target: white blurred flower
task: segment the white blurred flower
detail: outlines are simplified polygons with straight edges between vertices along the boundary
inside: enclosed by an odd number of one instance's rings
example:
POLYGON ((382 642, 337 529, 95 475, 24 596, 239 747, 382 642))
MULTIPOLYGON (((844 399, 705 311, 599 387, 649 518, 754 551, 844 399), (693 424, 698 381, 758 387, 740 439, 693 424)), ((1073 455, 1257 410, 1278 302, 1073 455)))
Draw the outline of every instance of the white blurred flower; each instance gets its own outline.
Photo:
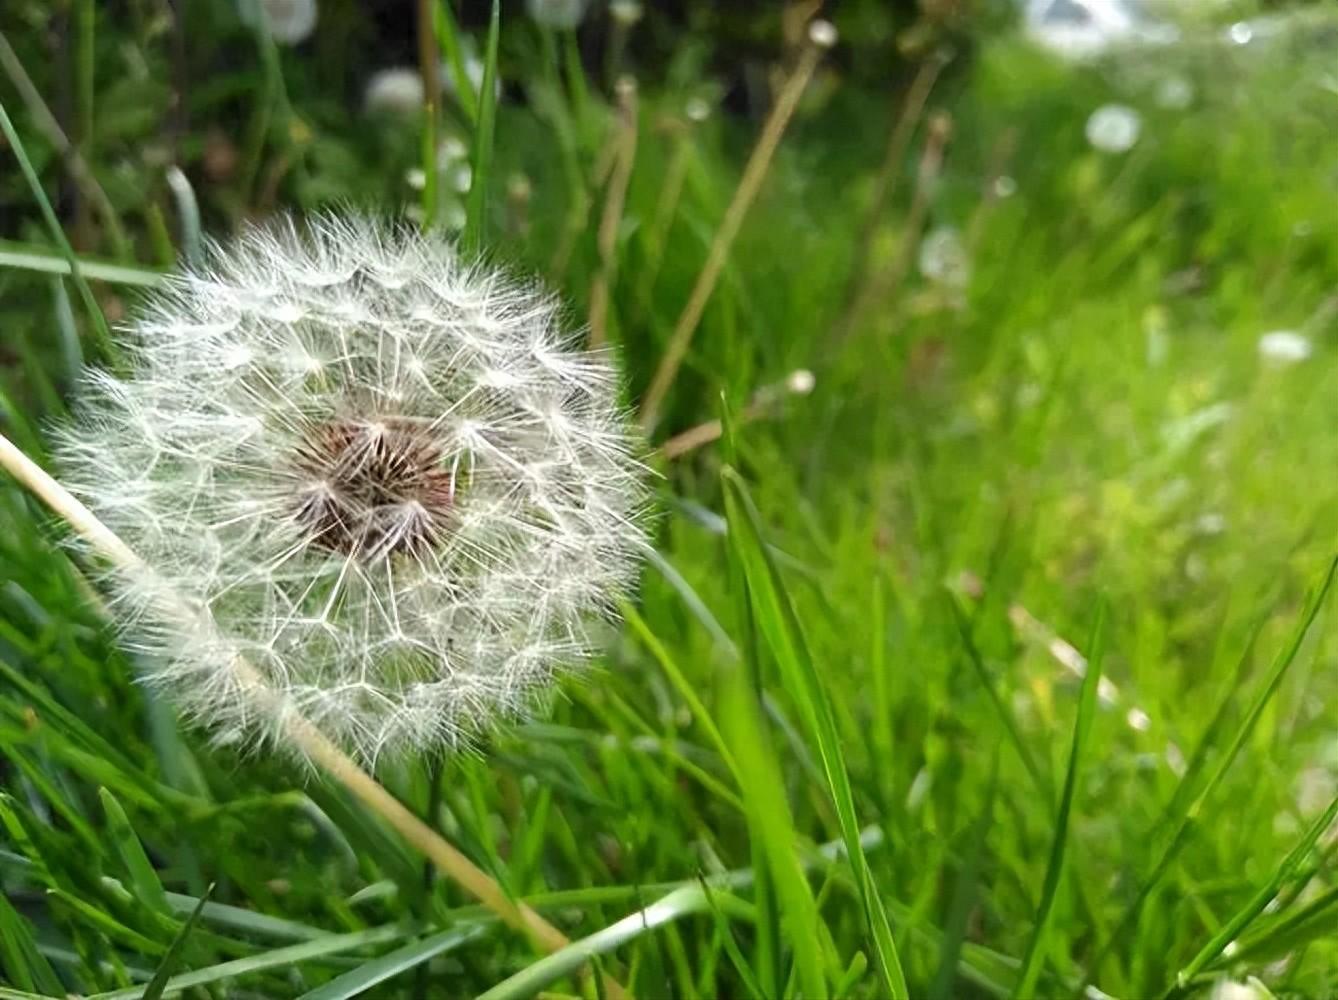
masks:
POLYGON ((929 231, 921 241, 918 257, 918 267, 922 277, 954 290, 961 290, 968 284, 970 275, 970 263, 967 252, 957 228, 950 226, 942 226, 929 231))
POLYGON ((609 9, 611 17, 617 22, 625 26, 635 25, 642 17, 644 12, 643 4, 637 0, 610 0, 609 9))
POLYGON ((369 114, 411 115, 420 112, 424 105, 424 90, 421 73, 418 69, 409 67, 392 67, 375 72, 367 83, 364 92, 364 107, 369 114))
POLYGON ((1092 147, 1101 152, 1114 154, 1125 153, 1135 145, 1141 132, 1141 119, 1137 111, 1127 106, 1119 104, 1106 104, 1097 109, 1089 116, 1085 128, 1085 135, 1092 147))
POLYGON ((312 34, 318 19, 318 8, 316 0, 260 0, 259 7, 268 29, 275 41, 287 45, 297 45, 312 34))
POLYGON ((1308 359, 1312 352, 1312 345, 1308 338, 1297 332, 1289 330, 1277 330, 1263 334, 1258 341, 1258 352, 1265 361, 1284 364, 1298 362, 1308 359))
POLYGON ((1135 0, 1026 0, 1024 11, 1025 31, 1036 43, 1066 58, 1078 60, 1100 56, 1116 45, 1142 41, 1157 43, 1172 40, 1175 33, 1173 26, 1148 21, 1142 16, 1140 3, 1135 0))
POLYGON ((527 0, 527 12, 534 21, 544 27, 559 30, 569 30, 578 27, 585 15, 588 4, 586 0, 527 0))
POLYGON ((1266 1000, 1270 995, 1267 991, 1260 989, 1254 985, 1257 980, 1252 980, 1248 983, 1242 983, 1226 978, 1221 978, 1215 983, 1210 995, 1210 1000, 1266 1000))
POLYGON ((301 230, 291 223, 247 233, 153 296, 133 324, 132 364, 127 375, 93 374, 83 384, 75 423, 62 434, 58 455, 77 494, 142 557, 143 563, 119 569, 108 581, 131 643, 151 658, 153 680, 173 693, 184 711, 225 736, 270 737, 287 711, 300 712, 366 761, 381 753, 459 744, 500 716, 523 711, 561 668, 584 661, 596 645, 592 628, 634 583, 643 546, 646 496, 638 445, 618 400, 620 376, 606 356, 584 352, 561 326, 559 303, 534 286, 460 259, 448 241, 366 220, 323 217, 301 230), (274 698, 259 705, 243 661, 260 674, 274 698))

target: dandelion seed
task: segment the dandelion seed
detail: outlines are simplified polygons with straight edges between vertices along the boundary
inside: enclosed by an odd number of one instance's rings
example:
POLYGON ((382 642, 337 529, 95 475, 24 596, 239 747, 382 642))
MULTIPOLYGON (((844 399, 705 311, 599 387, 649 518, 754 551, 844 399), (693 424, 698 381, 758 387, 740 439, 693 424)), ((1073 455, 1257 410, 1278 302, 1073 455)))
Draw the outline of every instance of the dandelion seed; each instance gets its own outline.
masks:
POLYGON ((393 67, 377 71, 369 80, 364 91, 364 107, 367 113, 374 115, 411 115, 420 112, 424 104, 424 88, 421 74, 417 69, 408 67, 393 67))
POLYGON ((1086 138, 1093 148, 1103 153, 1117 154, 1126 152, 1134 146, 1141 134, 1141 118, 1135 109, 1119 104, 1108 104, 1099 108, 1088 118, 1085 128, 1086 138))
POLYGON ((266 737, 279 720, 259 717, 234 664, 243 656, 281 699, 367 761, 381 753, 459 744, 499 717, 523 712, 560 669, 586 661, 596 645, 594 629, 634 583, 644 545, 647 494, 631 426, 616 401, 619 375, 605 356, 583 352, 560 326, 557 303, 538 289, 459 260, 448 242, 368 221, 324 218, 300 231, 293 223, 251 231, 170 282, 133 322, 133 371, 125 379, 94 373, 83 386, 75 423, 63 433, 58 454, 74 489, 145 560, 142 569, 120 571, 109 580, 133 645, 152 657, 152 680, 168 688, 186 712, 225 734, 266 737), (162 612, 168 600, 199 610, 198 629, 162 612))
POLYGON ((316 0, 260 0, 260 10, 270 34, 276 42, 290 46, 299 44, 313 33, 318 19, 318 8, 316 0))
POLYGON ((585 15, 587 7, 587 0, 527 0, 527 12, 534 21, 542 26, 556 30, 572 30, 579 26, 585 15))
POLYGON ((1258 352, 1265 361, 1281 364, 1295 363, 1308 359, 1312 353, 1312 345, 1308 338, 1297 332, 1289 330, 1277 330, 1263 334, 1258 341, 1258 352))

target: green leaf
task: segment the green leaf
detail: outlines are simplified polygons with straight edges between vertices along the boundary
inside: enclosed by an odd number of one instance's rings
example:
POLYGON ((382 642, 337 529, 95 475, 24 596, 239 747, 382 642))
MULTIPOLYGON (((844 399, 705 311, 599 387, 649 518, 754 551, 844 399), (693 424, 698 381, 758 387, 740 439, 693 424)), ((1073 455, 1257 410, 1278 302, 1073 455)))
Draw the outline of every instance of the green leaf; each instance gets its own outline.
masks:
POLYGON ((172 970, 179 962, 182 950, 206 904, 208 897, 215 887, 211 884, 188 917, 173 940, 149 983, 145 987, 142 1000, 160 1000, 168 983, 172 970))
POLYGON ((161 883, 122 807, 109 790, 104 787, 99 789, 99 796, 106 814, 114 846, 129 876, 134 895, 144 904, 164 914, 171 912, 161 883))
POLYGON ((406 945, 356 968, 303 995, 299 1000, 346 1000, 479 936, 487 929, 483 925, 454 928, 406 945))
POLYGON ((791 601, 761 534, 760 516, 740 476, 728 466, 722 472, 731 542, 742 564, 757 625, 780 666, 783 681, 804 716, 811 738, 815 742, 836 810, 862 904, 873 955, 885 994, 896 998, 910 995, 887 915, 860 844, 857 814, 832 705, 811 657, 791 601))
POLYGON ((472 167, 472 178, 467 205, 466 223, 462 242, 467 251, 477 253, 482 250, 488 210, 488 194, 490 185, 496 121, 497 89, 497 66, 500 25, 500 0, 493 0, 491 10, 483 76, 480 91, 480 104, 474 140, 472 167))
POLYGON ((1055 829, 1033 933, 1026 952, 1013 995, 1018 998, 1030 998, 1036 996, 1036 986, 1044 966, 1051 921, 1066 862, 1071 813, 1083 761, 1083 752, 1096 711, 1098 686, 1104 654, 1106 609, 1103 601, 1098 607, 1088 647, 1086 665, 1068 763, 1055 824, 1055 829))

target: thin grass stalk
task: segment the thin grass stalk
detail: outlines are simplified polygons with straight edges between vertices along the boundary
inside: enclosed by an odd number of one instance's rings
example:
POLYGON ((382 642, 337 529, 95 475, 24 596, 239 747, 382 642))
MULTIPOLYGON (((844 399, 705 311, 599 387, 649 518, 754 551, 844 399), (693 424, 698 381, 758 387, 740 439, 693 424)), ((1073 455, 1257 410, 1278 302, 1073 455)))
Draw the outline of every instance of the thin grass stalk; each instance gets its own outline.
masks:
POLYGON ((648 314, 653 293, 663 259, 669 231, 675 216, 689 165, 691 130, 690 124, 671 120, 667 127, 672 143, 672 151, 665 171, 655 209, 644 239, 645 260, 641 268, 634 300, 636 315, 648 314))
MULTIPOLYGON (((131 257, 131 244, 105 191, 97 180, 80 151, 70 140, 44 101, 6 37, 0 31, 0 66, 10 80, 37 128, 62 158, 70 175, 83 198, 95 207, 106 229, 116 257, 124 259, 131 257)), ((86 133, 81 137, 86 144, 88 137, 86 133)), ((91 106, 87 114, 91 120, 91 106)))
POLYGON ((945 53, 937 52, 921 64, 905 96, 900 112, 890 132, 884 156, 873 182, 873 189, 862 229, 858 239, 846 296, 848 303, 857 299, 866 281, 874 242, 895 187, 896 178, 913 134, 922 117, 930 94, 950 57, 945 53))
MULTIPOLYGON (((282 704, 260 675, 244 658, 237 656, 233 667, 257 702, 280 718, 284 734, 299 750, 393 828, 446 875, 515 930, 522 932, 546 952, 559 951, 570 943, 568 938, 527 905, 513 901, 500 884, 414 814, 340 749, 324 733, 292 707, 282 704)), ((104 524, 91 511, 4 436, 0 434, 0 466, 62 519, 96 552, 118 568, 144 570, 144 561, 104 524)), ((606 975, 602 984, 609 996, 626 997, 621 986, 606 975)), ((183 604, 171 611, 195 619, 195 613, 183 604)))
POLYGON ((0 102, 0 130, 10 145, 19 163, 21 170, 38 205, 49 233, 56 243, 69 266, 71 275, 85 307, 99 347, 105 358, 115 359, 116 352, 105 317, 83 275, 79 262, 32 165, 25 148, 4 106, 0 102))
POLYGON ((434 0, 417 0, 417 24, 420 71, 424 93, 423 114, 424 122, 421 153, 425 180, 422 197, 423 227, 430 230, 437 223, 439 207, 439 171, 437 163, 438 128, 438 107, 441 90, 438 47, 435 30, 434 0))
POLYGON ((616 272, 616 243, 624 212, 626 197, 635 160, 638 138, 637 92, 635 80, 625 76, 618 84, 620 139, 597 236, 599 268, 591 288, 589 312, 589 347, 599 348, 608 342, 607 321, 611 288, 616 272))
MULTIPOLYGON (((735 418, 738 425, 750 423, 766 416, 784 395, 805 395, 813 389, 813 374, 804 368, 794 371, 782 381, 765 386, 757 391, 735 418)), ((723 433, 723 424, 718 418, 699 424, 668 439, 657 451, 666 459, 672 461, 719 439, 723 433)))
POLYGON ((902 237, 892 261, 885 270, 867 274, 833 331, 832 343, 839 343, 856 327, 872 305, 892 298, 908 273, 942 169, 945 150, 951 134, 951 117, 944 112, 932 117, 928 127, 925 145, 918 170, 916 186, 904 225, 902 237))
POLYGON ((782 137, 825 50, 835 43, 835 31, 826 21, 814 21, 796 67, 786 81, 766 121, 713 241, 705 263, 670 338, 664 354, 647 390, 641 407, 640 420, 643 429, 650 431, 658 421, 663 403, 676 378, 744 220, 761 187, 782 137))

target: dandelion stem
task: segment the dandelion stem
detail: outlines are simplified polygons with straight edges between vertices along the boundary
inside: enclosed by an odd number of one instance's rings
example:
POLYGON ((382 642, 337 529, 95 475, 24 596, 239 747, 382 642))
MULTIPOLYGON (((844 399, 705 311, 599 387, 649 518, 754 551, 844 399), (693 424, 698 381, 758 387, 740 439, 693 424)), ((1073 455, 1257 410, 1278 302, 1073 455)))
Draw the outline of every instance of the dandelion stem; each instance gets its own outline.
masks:
MULTIPOLYGON (((569 945, 569 939, 526 904, 513 901, 499 884, 400 802, 319 730, 316 726, 280 699, 251 664, 237 656, 232 664, 245 687, 282 721, 284 732, 304 754, 382 818, 439 869, 510 926, 528 935, 548 953, 569 945)), ((0 466, 59 516, 96 551, 118 568, 144 571, 145 562, 82 503, 9 440, 0 433, 0 466)), ((627 994, 618 983, 605 975, 603 985, 608 996, 624 998, 627 994)), ((183 602, 174 612, 186 617, 192 613, 183 602)))
POLYGON ((589 312, 589 346, 596 349, 608 342, 607 321, 611 286, 615 276, 617 234, 622 220, 626 196, 635 159, 638 135, 636 83, 629 76, 619 80, 618 90, 619 106, 619 138, 615 160, 597 235, 597 243, 600 265, 591 289, 589 312))
POLYGON ((784 84, 767 120, 710 248, 707 259, 671 336, 664 355, 643 400, 640 417, 642 428, 648 431, 657 423, 661 408, 683 362, 743 221, 761 187, 780 141, 819 62, 823 51, 835 41, 834 31, 826 21, 810 22, 809 40, 802 51, 797 65, 784 84))

